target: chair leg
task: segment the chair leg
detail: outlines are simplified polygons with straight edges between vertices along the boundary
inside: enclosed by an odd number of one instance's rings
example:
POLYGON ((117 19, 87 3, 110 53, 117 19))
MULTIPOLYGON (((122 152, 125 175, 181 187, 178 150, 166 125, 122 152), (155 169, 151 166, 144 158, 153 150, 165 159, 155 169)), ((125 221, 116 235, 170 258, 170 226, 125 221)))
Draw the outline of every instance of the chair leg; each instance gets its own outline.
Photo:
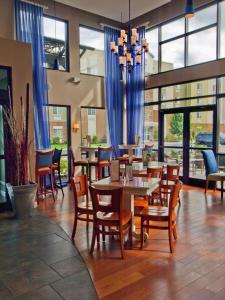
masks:
POLYGON ((89 214, 87 214, 86 228, 87 232, 89 228, 89 214))
POLYGON ((105 226, 102 226, 102 230, 103 234, 102 232, 102 239, 104 243, 105 241, 105 226))
POLYGON ((143 229, 144 222, 142 218, 141 219, 141 247, 140 245, 141 249, 143 248, 144 236, 144 227, 143 229))
POLYGON ((177 236, 176 225, 174 225, 173 230, 173 235, 175 240, 177 240, 177 236))
POLYGON ((208 187, 208 179, 206 179, 205 186, 205 195, 207 193, 208 187))
POLYGON ((120 242, 121 256, 123 260, 124 258, 124 235, 122 231, 122 229, 120 226, 120 242))
POLYGON ((77 223, 77 217, 78 217, 76 212, 75 211, 74 218, 74 222, 72 234, 72 239, 73 241, 76 233, 77 223))
POLYGON ((133 222, 131 218, 130 222, 129 235, 130 248, 131 247, 132 249, 133 243, 133 230, 132 232, 133 228, 133 222))
POLYGON ((61 190, 64 197, 64 193, 62 183, 60 170, 59 168, 58 173, 59 178, 60 188, 61 190))
POLYGON ((94 250, 95 242, 96 238, 96 234, 98 236, 96 232, 96 229, 94 224, 93 229, 92 240, 91 245, 90 254, 92 254, 94 250))
MULTIPOLYGON (((55 202, 54 189, 52 177, 52 173, 50 174, 49 175, 50 182, 52 194, 54 200, 55 202)), ((45 187, 46 189, 46 186, 45 187)))
POLYGON ((223 200, 223 181, 221 181, 221 200, 223 200))
POLYGON ((173 253, 174 251, 173 247, 172 234, 172 229, 169 225, 168 233, 169 239, 170 252, 173 253))

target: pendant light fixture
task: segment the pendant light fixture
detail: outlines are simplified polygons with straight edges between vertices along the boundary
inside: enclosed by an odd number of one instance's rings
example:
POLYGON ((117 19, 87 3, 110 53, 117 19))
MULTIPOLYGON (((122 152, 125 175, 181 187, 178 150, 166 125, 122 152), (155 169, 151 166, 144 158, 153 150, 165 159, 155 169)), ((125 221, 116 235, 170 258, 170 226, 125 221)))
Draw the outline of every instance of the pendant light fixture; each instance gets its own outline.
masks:
POLYGON ((185 16, 187 18, 192 18, 194 16, 194 12, 195 12, 193 4, 193 0, 186 0, 185 16))
POLYGON ((55 57, 53 66, 53 70, 59 70, 59 62, 57 57, 56 56, 57 41, 56 40, 56 1, 54 1, 54 7, 55 23, 55 57))
POLYGON ((132 72, 135 67, 136 66, 141 64, 142 62, 142 54, 143 54, 149 51, 149 45, 146 39, 147 38, 141 38, 143 39, 139 40, 139 35, 137 31, 137 28, 132 28, 131 23, 131 9, 130 0, 129 1, 129 19, 128 26, 127 30, 123 29, 120 31, 120 35, 117 41, 111 41, 110 46, 112 52, 119 57, 118 62, 122 71, 125 67, 126 68, 128 72, 132 72))

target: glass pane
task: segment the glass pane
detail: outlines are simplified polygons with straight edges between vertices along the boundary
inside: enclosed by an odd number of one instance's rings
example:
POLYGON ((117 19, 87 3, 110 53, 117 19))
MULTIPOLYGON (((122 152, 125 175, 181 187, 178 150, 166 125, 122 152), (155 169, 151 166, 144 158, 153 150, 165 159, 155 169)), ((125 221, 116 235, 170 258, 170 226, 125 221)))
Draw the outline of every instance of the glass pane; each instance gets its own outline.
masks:
POLYGON ((5 160, 1 159, 0 160, 0 203, 5 202, 6 202, 6 189, 5 182, 6 184, 5 171, 5 160))
POLYGON ((213 112, 211 111, 200 111, 198 112, 191 112, 190 115, 190 146, 193 147, 199 147, 203 148, 212 147, 213 143, 213 112))
POLYGON ((3 110, 1 104, 0 107, 0 155, 4 155, 4 131, 3 116, 3 110))
POLYGON ((62 181, 68 181, 69 177, 68 179, 68 156, 62 156, 61 159, 60 164, 60 168, 62 181))
POLYGON ((44 36, 45 58, 46 62, 45 63, 45 67, 49 68, 53 68, 55 58, 56 59, 57 58, 59 62, 59 69, 62 70, 66 70, 68 66, 67 65, 67 57, 66 59, 67 51, 67 23, 63 21, 56 20, 52 18, 44 17, 44 36))
POLYGON ((178 149, 174 148, 164 148, 164 161, 167 162, 173 163, 180 164, 180 174, 182 177, 183 173, 183 150, 182 148, 178 149))
POLYGON ((80 72, 86 74, 102 76, 104 76, 104 33, 99 31, 83 27, 80 27, 80 72))
POLYGON ((145 90, 145 101, 146 103, 157 102, 159 101, 159 89, 157 88, 155 89, 151 89, 145 90))
MULTIPOLYGON (((215 95, 216 93, 216 79, 211 79, 207 80, 204 80, 198 81, 182 84, 164 87, 161 90, 161 97, 162 101, 166 100, 179 99, 183 98, 194 97, 210 95, 215 95)), ((225 86, 225 82, 224 80, 224 84, 225 86)))
POLYGON ((67 154, 68 150, 68 146, 67 127, 67 108, 63 107, 54 106, 50 106, 48 107, 49 117, 49 124, 50 136, 51 146, 52 148, 63 149, 62 154, 67 154))
POLYGON ((158 149, 158 107, 157 105, 151 106, 153 105, 149 106, 145 106, 144 125, 144 144, 148 144, 152 143, 154 144, 153 148, 156 149, 158 149))
POLYGON ((220 58, 221 58, 225 57, 225 1, 224 1, 219 4, 220 6, 220 58))
POLYGON ((192 65, 200 63, 209 61, 217 59, 216 58, 216 27, 211 28, 188 36, 188 65, 192 65))
POLYGON ((184 38, 181 38, 164 44, 162 44, 161 49, 161 71, 167 71, 175 69, 184 67, 184 38))
POLYGON ((161 107, 163 109, 185 107, 195 106, 208 105, 215 104, 216 102, 216 98, 214 97, 209 97, 204 98, 194 99, 187 100, 166 102, 162 102, 161 107))
POLYGON ((203 157, 201 151, 202 150, 190 150, 189 153, 189 177, 201 179, 205 179, 205 170, 203 157))
POLYGON ((1 69, 0 67, 0 90, 7 90, 8 88, 8 79, 7 70, 5 69, 1 69))
POLYGON ((183 145, 183 114, 181 113, 175 113, 173 114, 165 114, 164 117, 164 146, 177 146, 182 147, 183 145))
POLYGON ((220 79, 219 77, 219 93, 225 93, 225 77, 221 77, 220 79))
POLYGON ((179 19, 164 25, 161 27, 162 41, 165 40, 181 35, 185 33, 185 20, 186 19, 183 18, 179 19))
POLYGON ((211 6, 206 8, 198 11, 195 14, 193 18, 188 19, 188 30, 189 32, 195 30, 209 25, 217 22, 217 5, 213 5, 211 6))
POLYGON ((224 172, 225 172, 225 154, 220 155, 222 154, 218 155, 217 157, 218 165, 220 170, 224 172))
POLYGON ((218 152, 225 153, 225 98, 221 98, 220 100, 219 98, 219 106, 218 110, 219 114, 218 118, 220 119, 218 121, 219 125, 219 142, 217 138, 218 146, 218 152))
POLYGON ((106 147, 107 143, 107 130, 106 113, 105 109, 99 109, 93 108, 89 107, 91 108, 81 108, 81 122, 82 142, 85 142, 87 135, 91 136, 92 140, 92 144, 99 146, 101 145, 106 147))
POLYGON ((149 75, 158 73, 158 42, 159 44, 158 37, 158 28, 155 29, 147 31, 145 36, 150 45, 150 49, 148 53, 146 53, 145 58, 145 65, 146 63, 145 70, 145 75, 149 75))

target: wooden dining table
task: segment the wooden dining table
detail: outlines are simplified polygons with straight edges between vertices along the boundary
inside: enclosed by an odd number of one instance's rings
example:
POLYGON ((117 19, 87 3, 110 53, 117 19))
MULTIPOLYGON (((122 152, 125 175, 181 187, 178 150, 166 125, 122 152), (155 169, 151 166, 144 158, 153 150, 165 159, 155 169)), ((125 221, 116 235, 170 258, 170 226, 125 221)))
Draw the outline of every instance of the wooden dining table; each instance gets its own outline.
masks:
MULTIPOLYGON (((97 181, 92 184, 95 188, 104 189, 122 188, 123 190, 122 201, 122 210, 125 211, 131 212, 134 217, 134 196, 136 195, 140 195, 144 196, 151 195, 151 194, 159 185, 160 179, 156 178, 138 177, 133 177, 133 180, 129 181, 125 181, 121 179, 118 181, 113 181, 112 182, 111 177, 108 177, 97 181)), ((133 233, 134 237, 139 239, 140 235, 136 233, 135 226, 133 223, 133 233)))

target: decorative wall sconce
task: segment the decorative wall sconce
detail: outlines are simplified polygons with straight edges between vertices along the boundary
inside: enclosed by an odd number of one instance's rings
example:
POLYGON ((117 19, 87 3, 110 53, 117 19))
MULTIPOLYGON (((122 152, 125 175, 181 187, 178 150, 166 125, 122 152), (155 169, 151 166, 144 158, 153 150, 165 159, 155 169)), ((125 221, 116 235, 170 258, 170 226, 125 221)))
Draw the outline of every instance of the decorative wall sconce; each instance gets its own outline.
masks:
POLYGON ((72 128, 73 132, 76 133, 77 133, 77 132, 80 128, 80 127, 78 122, 74 122, 72 128))

